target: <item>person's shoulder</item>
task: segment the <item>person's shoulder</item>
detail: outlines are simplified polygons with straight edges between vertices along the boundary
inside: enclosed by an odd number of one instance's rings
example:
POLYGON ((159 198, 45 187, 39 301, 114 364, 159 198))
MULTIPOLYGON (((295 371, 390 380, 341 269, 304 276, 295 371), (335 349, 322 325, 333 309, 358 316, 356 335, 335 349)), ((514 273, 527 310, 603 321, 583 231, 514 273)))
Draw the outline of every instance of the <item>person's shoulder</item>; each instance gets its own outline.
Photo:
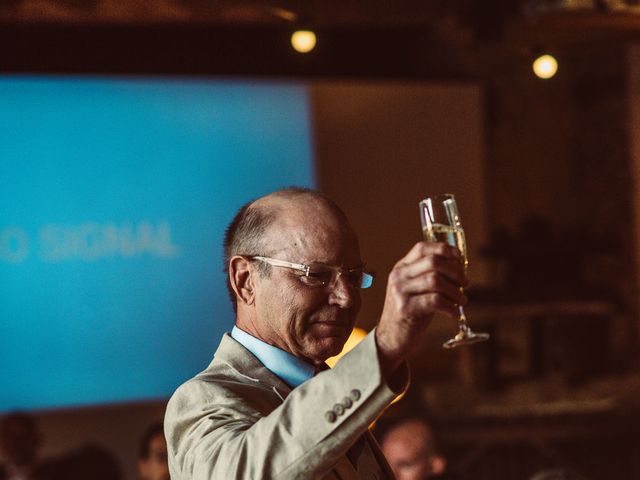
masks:
POLYGON ((200 404, 204 400, 210 401, 214 399, 219 402, 225 403, 225 399, 230 401, 234 399, 243 397, 246 390, 265 389, 258 378, 253 378, 240 371, 236 367, 221 359, 215 358, 208 367, 178 387, 170 398, 167 409, 177 408, 182 409, 189 404, 200 404))
POLYGON ((279 403, 279 399, 276 394, 263 385, 227 373, 222 366, 218 368, 214 364, 214 368, 208 368, 183 384, 176 390, 167 403, 164 421, 165 433, 169 439, 179 436, 189 429, 184 426, 199 422, 213 415, 219 418, 236 419, 249 419, 253 422, 272 411, 279 403))
POLYGON ((194 400, 204 395, 210 395, 215 391, 224 389, 224 384, 229 379, 221 372, 217 372, 210 366, 205 370, 197 374, 180 385, 174 392, 169 401, 169 406, 173 403, 180 402, 191 399, 194 400))
POLYGON ((206 368, 187 380, 178 387, 173 395, 179 394, 183 391, 189 391, 195 388, 196 389, 204 385, 213 384, 225 381, 229 376, 228 368, 225 364, 226 362, 220 360, 219 352, 222 344, 226 342, 229 335, 225 333, 221 339, 217 350, 209 364, 206 368))

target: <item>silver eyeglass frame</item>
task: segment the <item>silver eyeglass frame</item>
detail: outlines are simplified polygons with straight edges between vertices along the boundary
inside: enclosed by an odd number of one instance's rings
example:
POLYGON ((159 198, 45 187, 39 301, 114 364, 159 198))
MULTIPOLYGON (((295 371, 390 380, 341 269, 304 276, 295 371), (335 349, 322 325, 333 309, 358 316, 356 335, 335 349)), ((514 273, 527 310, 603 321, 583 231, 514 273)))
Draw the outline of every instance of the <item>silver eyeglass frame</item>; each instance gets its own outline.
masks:
MULTIPOLYGON (((248 258, 254 259, 268 264, 277 267, 289 268, 303 273, 305 277, 310 277, 312 266, 304 264, 296 263, 268 257, 260 256, 249 256, 248 258)), ((352 272, 359 269, 344 270, 339 267, 322 264, 322 266, 335 272, 332 278, 331 284, 333 284, 337 281, 338 275, 352 272)), ((362 270, 363 278, 368 280, 367 286, 354 286, 360 289, 366 289, 371 287, 376 273, 362 270)))

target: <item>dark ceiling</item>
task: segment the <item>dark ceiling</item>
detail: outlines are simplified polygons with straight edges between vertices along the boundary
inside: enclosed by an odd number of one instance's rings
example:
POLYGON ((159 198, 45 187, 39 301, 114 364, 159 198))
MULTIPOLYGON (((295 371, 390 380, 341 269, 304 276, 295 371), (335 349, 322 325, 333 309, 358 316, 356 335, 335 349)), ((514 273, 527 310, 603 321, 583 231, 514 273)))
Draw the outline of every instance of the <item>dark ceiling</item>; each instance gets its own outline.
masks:
POLYGON ((529 19, 542 15, 557 14, 590 14, 617 17, 640 16, 640 0, 313 0, 302 1, 288 0, 0 0, 0 21, 31 22, 94 23, 98 22, 129 23, 179 22, 236 25, 282 25, 307 24, 322 28, 347 27, 369 27, 430 26, 440 23, 457 23, 469 26, 475 30, 489 29, 514 18, 529 19))
MULTIPOLYGON (((318 27, 353 26, 387 26, 431 24, 442 15, 449 14, 464 16, 472 14, 475 7, 473 1, 463 0, 326 0, 320 1, 262 0, 0 0, 0 18, 7 20, 24 21, 91 22, 200 22, 229 24, 272 25, 292 24, 297 22, 310 23, 318 27)), ((503 2, 491 0, 488 9, 502 8, 501 3, 517 5, 517 2, 503 2)))
POLYGON ((640 41, 640 0, 325 0, 319 1, 269 0, 0 0, 0 72, 88 72, 246 74, 325 76, 354 76, 447 79, 464 79, 482 74, 480 66, 490 55, 528 55, 537 49, 552 47, 561 51, 589 48, 609 48, 610 42, 640 41), (288 41, 291 30, 301 26, 311 27, 319 33, 318 46, 312 55, 303 56, 291 51, 288 41))

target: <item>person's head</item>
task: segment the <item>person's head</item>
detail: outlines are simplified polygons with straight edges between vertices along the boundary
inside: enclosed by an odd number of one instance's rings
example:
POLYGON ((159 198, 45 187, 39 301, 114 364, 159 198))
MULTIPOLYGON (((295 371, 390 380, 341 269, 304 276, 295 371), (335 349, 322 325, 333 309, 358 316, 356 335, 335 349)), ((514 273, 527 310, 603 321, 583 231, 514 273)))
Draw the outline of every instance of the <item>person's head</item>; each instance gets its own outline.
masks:
POLYGON ((359 272, 347 275, 346 270, 363 268, 357 237, 344 214, 337 205, 321 193, 305 189, 291 188, 278 191, 245 205, 230 224, 225 237, 225 259, 231 296, 236 307, 238 326, 266 342, 317 364, 340 352, 353 327, 360 307, 359 272), (310 266, 318 276, 306 276, 298 269, 271 265, 273 259, 310 266), (342 274, 334 275, 325 266, 340 267, 342 274), (321 274, 330 277, 323 286, 318 280, 321 274), (256 256, 267 258, 260 261, 256 256))
POLYGON ((36 461, 37 453, 41 443, 41 438, 34 419, 29 415, 22 413, 15 413, 4 416, 0 422, 0 449, 5 460, 8 464, 20 467, 30 465, 36 461))
POLYGON ((446 468, 446 460, 439 452, 433 428, 423 419, 410 417, 398 420, 389 424, 381 436, 380 443, 382 451, 393 471, 397 480, 423 480, 443 474, 446 468))
POLYGON ((162 423, 157 422, 149 426, 141 438, 140 445, 138 463, 138 473, 142 480, 169 480, 169 476, 167 456, 167 445, 164 435, 162 423))

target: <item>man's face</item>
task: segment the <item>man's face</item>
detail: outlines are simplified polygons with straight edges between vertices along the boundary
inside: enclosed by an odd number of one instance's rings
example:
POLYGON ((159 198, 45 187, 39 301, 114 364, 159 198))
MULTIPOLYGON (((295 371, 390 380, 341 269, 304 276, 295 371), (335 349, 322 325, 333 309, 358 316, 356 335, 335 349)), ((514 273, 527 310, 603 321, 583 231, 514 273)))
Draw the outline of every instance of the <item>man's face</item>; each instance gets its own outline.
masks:
POLYGON ((139 460, 138 467, 140 477, 145 480, 170 480, 167 459, 167 447, 165 439, 162 434, 158 434, 151 439, 148 458, 139 460))
MULTIPOLYGON (((349 284, 344 276, 340 275, 334 287, 311 287, 305 284, 297 273, 285 268, 271 267, 270 276, 256 277, 256 312, 262 338, 268 342, 316 364, 340 352, 353 327, 361 304, 359 289, 349 284)), ((268 256, 296 263, 309 264, 319 263, 346 268, 353 268, 362 266, 357 238, 346 222, 320 202, 311 200, 306 202, 297 202, 280 209, 278 218, 268 231, 268 256)))

